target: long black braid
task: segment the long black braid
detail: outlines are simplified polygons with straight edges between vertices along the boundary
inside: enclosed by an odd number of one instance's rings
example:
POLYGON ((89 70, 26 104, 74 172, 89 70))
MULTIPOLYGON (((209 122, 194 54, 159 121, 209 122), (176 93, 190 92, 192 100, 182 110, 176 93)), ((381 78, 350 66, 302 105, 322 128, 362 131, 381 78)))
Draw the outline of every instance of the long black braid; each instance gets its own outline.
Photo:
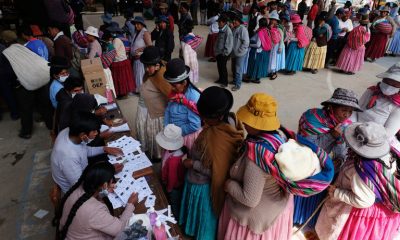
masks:
MULTIPOLYGON (((114 168, 109 162, 105 161, 103 162, 98 162, 92 165, 87 166, 84 171, 77 183, 67 192, 63 198, 58 212, 56 216, 58 220, 57 225, 57 239, 65 240, 69 228, 79 208, 96 193, 101 186, 102 185, 111 181, 115 173, 114 168), (69 213, 66 221, 62 229, 60 231, 60 220, 62 216, 65 203, 69 196, 70 196, 81 184, 85 192, 73 205, 69 213)), ((111 214, 113 215, 112 205, 106 197, 105 203, 111 214)))

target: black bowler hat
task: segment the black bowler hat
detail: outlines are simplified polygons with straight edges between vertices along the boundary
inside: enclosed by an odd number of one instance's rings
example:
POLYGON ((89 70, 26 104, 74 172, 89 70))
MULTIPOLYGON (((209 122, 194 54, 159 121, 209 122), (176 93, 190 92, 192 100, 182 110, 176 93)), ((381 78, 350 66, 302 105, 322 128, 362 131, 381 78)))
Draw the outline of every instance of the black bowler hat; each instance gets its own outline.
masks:
POLYGON ((158 47, 153 46, 149 46, 145 48, 141 56, 140 55, 140 60, 143 64, 148 65, 155 65, 159 63, 160 63, 161 58, 160 55, 160 51, 158 47))
POLYGON ((189 67, 185 65, 184 61, 178 58, 176 58, 169 61, 166 66, 166 71, 164 74, 164 78, 170 83, 175 83, 180 82, 188 78, 189 76, 190 69, 189 67))
POLYGON ((217 118, 229 112, 233 105, 233 95, 229 90, 215 86, 213 86, 204 90, 201 94, 199 99, 197 103, 197 107, 199 112, 201 116, 208 118, 217 118))

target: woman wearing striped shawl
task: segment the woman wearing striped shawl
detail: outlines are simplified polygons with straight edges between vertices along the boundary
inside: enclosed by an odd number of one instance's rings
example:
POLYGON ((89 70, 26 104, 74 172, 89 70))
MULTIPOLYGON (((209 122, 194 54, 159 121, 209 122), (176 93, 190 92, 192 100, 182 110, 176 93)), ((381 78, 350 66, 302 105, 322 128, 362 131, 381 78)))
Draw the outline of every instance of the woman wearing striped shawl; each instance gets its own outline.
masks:
POLYGON ((322 209, 316 225, 316 231, 320 239, 328 240, 339 239, 353 240, 364 239, 394 239, 399 236, 400 216, 400 181, 395 174, 396 168, 396 163, 389 153, 390 147, 384 126, 372 122, 356 123, 351 125, 345 130, 344 138, 350 149, 347 160, 334 184, 328 188, 329 196, 322 209))
POLYGON ((340 55, 336 64, 336 67, 340 69, 344 73, 348 73, 346 74, 352 75, 356 72, 361 70, 361 68, 364 62, 365 50, 365 45, 370 39, 370 31, 368 27, 369 20, 368 19, 369 15, 367 14, 362 16, 362 18, 359 23, 361 24, 355 28, 348 34, 347 42, 342 51, 340 55))
MULTIPOLYGON (((328 153, 332 153, 335 165, 335 172, 338 173, 341 165, 344 161, 347 151, 347 147, 342 137, 342 132, 351 122, 349 119, 353 111, 360 111, 360 107, 358 105, 357 95, 352 91, 347 89, 337 88, 331 98, 321 104, 325 107, 321 109, 317 108, 307 110, 301 117, 299 123, 299 134, 320 147, 328 153)), ((306 222, 326 195, 326 191, 307 198, 295 196, 294 202, 295 201, 294 224, 302 224, 306 222)), ((311 220, 308 225, 311 229, 315 226, 318 217, 317 213, 311 220)))
MULTIPOLYGON (((260 93, 252 96, 246 105, 240 108, 237 114, 238 119, 242 121, 248 133, 242 155, 234 164, 230 171, 230 177, 225 184, 225 191, 227 195, 224 208, 220 216, 219 223, 218 239, 246 240, 261 239, 290 239, 292 235, 293 213, 293 195, 308 196, 321 192, 328 186, 333 177, 333 164, 327 153, 310 142, 300 136, 296 136, 291 132, 281 127, 277 114, 277 103, 273 97, 260 93), (299 180, 293 180, 285 175, 283 170, 281 170, 275 157, 281 145, 287 142, 289 138, 294 138, 299 143, 308 147, 317 155, 322 169, 320 173, 307 177, 301 171, 294 173, 299 180)), ((312 161, 306 161, 302 167, 307 168, 312 161)), ((285 173, 293 175, 291 171, 285 173)))

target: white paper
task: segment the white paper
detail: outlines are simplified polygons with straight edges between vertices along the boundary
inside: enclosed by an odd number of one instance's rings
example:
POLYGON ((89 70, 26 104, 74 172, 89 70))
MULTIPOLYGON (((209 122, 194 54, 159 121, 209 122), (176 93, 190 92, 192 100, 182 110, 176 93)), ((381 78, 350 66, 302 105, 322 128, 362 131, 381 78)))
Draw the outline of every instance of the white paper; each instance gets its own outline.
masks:
POLYGON ((98 94, 94 94, 94 96, 96 100, 98 105, 105 104, 107 104, 108 103, 107 98, 104 97, 98 94))
POLYGON ((108 111, 112 110, 117 109, 117 104, 115 103, 110 104, 104 105, 104 106, 107 110, 108 111))
POLYGON ((113 207, 113 209, 116 209, 124 206, 127 204, 124 204, 120 198, 114 193, 109 193, 108 195, 108 199, 109 199, 113 207))
POLYGON ((109 126, 102 124, 100 130, 101 134, 102 133, 110 129, 109 126))
POLYGON ((37 211, 34 215, 36 217, 40 219, 41 219, 49 213, 49 211, 41 209, 37 211))
POLYGON ((156 196, 152 195, 148 195, 150 196, 147 196, 145 203, 146 208, 154 207, 155 206, 156 196))
POLYGON ((112 128, 111 126, 110 131, 115 133, 120 132, 130 131, 130 129, 127 123, 125 123, 119 126, 113 127, 112 128))

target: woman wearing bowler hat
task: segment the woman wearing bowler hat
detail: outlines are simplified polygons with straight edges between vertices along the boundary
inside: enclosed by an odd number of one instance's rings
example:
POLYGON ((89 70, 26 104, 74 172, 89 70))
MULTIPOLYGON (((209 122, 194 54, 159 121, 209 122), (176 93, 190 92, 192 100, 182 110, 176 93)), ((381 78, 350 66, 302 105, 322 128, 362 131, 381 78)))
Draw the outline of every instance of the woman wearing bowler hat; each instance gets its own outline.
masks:
POLYGON ((161 61, 160 52, 158 48, 154 46, 149 46, 144 49, 143 53, 140 57, 140 60, 144 66, 146 72, 143 78, 143 83, 140 89, 140 95, 138 103, 136 121, 136 131, 138 140, 142 143, 142 149, 148 153, 151 159, 161 159, 161 149, 156 142, 155 138, 157 133, 163 129, 164 125, 164 117, 165 111, 172 88, 170 84, 164 79, 165 67, 161 61))
POLYGON ((225 200, 225 194, 222 190, 225 182, 228 177, 229 169, 236 158, 243 140, 243 129, 241 123, 234 114, 229 112, 233 104, 233 96, 228 90, 214 86, 206 89, 201 93, 200 98, 197 104, 198 111, 204 123, 203 130, 195 141, 188 158, 182 163, 187 169, 187 174, 184 187, 179 222, 184 225, 184 232, 188 235, 200 240, 216 239, 217 219, 223 207, 225 200))
POLYGON ((164 125, 174 124, 182 128, 182 133, 185 142, 185 146, 191 149, 193 142, 197 137, 201 130, 201 122, 198 110, 197 109, 197 102, 200 96, 200 91, 191 83, 189 75, 190 69, 181 59, 173 59, 167 63, 164 78, 169 82, 172 87, 172 93, 168 96, 169 100, 167 107, 165 111, 164 125))
POLYGON ((350 240, 367 239, 394 239, 399 235, 400 217, 400 181, 396 175, 396 163, 389 153, 390 147, 384 126, 371 122, 365 123, 355 123, 351 125, 345 130, 344 138, 350 149, 348 155, 347 159, 335 183, 328 188, 329 196, 322 209, 316 225, 316 231, 320 239, 346 239, 350 240))

